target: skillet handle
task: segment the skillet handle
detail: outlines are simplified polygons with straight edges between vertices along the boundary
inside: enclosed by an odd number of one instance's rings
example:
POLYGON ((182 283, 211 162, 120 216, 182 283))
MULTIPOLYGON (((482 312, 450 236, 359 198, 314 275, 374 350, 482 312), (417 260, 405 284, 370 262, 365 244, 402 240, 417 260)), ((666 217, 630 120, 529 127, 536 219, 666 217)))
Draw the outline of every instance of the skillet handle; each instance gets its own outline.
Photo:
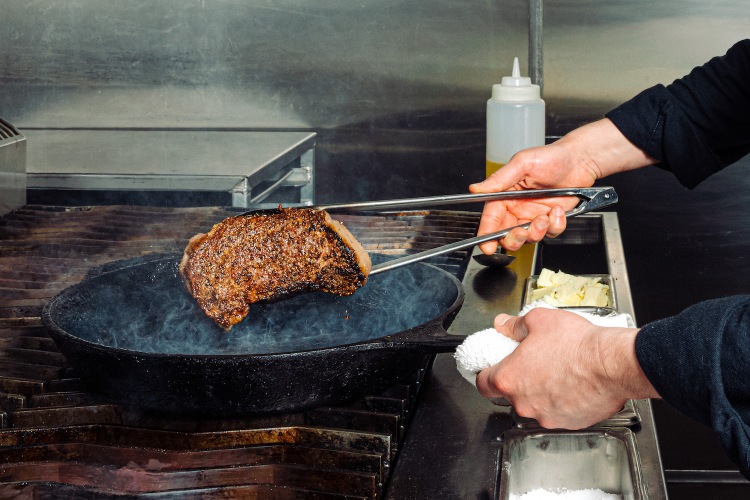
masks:
POLYGON ((445 329, 443 321, 437 321, 394 335, 385 337, 389 344, 395 347, 399 348, 419 350, 426 353, 432 353, 453 352, 464 340, 467 336, 461 335, 449 334, 445 329))

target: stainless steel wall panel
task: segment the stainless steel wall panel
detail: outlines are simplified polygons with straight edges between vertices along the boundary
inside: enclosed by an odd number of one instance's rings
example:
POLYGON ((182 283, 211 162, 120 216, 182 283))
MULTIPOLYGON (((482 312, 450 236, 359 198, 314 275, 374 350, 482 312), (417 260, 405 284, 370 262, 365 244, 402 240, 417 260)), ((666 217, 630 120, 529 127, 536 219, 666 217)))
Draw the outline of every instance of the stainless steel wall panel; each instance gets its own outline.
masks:
POLYGON ((545 2, 544 43, 545 97, 548 104, 548 129, 554 134, 560 134, 585 121, 601 117, 603 113, 646 88, 658 83, 668 84, 715 56, 724 54, 731 45, 749 36, 750 12, 747 2, 740 0, 705 1, 701 0, 671 0, 655 2, 644 0, 627 0, 619 2, 602 2, 591 0, 549 0, 545 2))
MULTIPOLYGON (((520 56, 525 66, 527 57, 528 2, 522 0, 472 1, 432 0, 424 2, 389 0, 342 2, 331 0, 302 1, 148 0, 118 1, 42 0, 35 2, 9 2, 3 5, 0 41, 7 49, 0 56, 0 108, 6 118, 24 127, 337 127, 361 123, 371 117, 397 113, 453 109, 481 110, 492 83, 509 70, 512 57, 520 56)), ((545 90, 552 127, 597 115, 648 85, 672 80, 746 36, 750 15, 744 0, 699 1, 691 0, 600 2, 589 0, 548 0, 544 5, 545 90)))
POLYGON ((421 3, 392 0, 341 2, 332 0, 300 1, 145 0, 124 2, 102 1, 45 0, 32 3, 15 2, 5 6, 0 38, 15 49, 4 55, 0 79, 8 91, 0 99, 7 116, 23 127, 333 127, 362 122, 370 117, 413 110, 434 110, 481 106, 490 86, 512 62, 512 56, 526 54, 526 4, 521 0, 510 2, 433 0, 421 3))
MULTIPOLYGON (((318 199, 321 203, 359 199, 465 192, 467 185, 484 175, 484 109, 492 84, 510 71, 513 56, 520 56, 524 74, 528 63, 528 0, 359 0, 351 3, 334 0, 128 0, 38 0, 34 2, 5 2, 0 8, 0 114, 22 129, 74 128, 244 130, 306 130, 318 132, 318 199)), ((604 2, 591 0, 549 0, 544 3, 544 78, 548 136, 561 135, 579 124, 596 118, 645 87, 675 79, 747 35, 750 17, 745 0, 685 0, 604 2)))

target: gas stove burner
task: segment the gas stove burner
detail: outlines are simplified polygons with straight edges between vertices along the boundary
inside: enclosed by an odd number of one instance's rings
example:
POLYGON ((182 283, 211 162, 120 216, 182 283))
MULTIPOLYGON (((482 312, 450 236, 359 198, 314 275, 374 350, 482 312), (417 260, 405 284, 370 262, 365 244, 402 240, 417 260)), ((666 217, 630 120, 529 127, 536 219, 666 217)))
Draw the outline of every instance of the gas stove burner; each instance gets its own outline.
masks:
MULTIPOLYGON (((0 218, 0 394, 0 438, 5 462, 0 467, 0 489, 15 495, 87 498, 107 496, 122 498, 225 498, 229 496, 255 496, 263 498, 382 498, 417 406, 422 380, 430 369, 433 357, 426 356, 408 381, 345 404, 283 414, 225 418, 167 416, 120 406, 85 388, 42 326, 40 314, 47 301, 61 290, 81 280, 91 268, 113 261, 150 254, 181 252, 188 238, 237 211, 220 208, 168 208, 123 206, 69 207, 26 206, 0 218)), ((474 236, 480 214, 434 211, 337 216, 369 251, 395 257, 474 236)), ((429 262, 461 278, 470 256, 463 250, 429 262)))

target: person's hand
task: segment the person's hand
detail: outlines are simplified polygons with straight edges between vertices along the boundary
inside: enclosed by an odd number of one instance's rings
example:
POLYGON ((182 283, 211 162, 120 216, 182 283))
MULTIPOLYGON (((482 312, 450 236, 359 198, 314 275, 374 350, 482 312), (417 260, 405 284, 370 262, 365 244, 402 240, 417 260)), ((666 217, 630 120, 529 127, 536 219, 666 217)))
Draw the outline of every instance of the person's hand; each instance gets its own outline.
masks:
POLYGON ((518 415, 536 419, 544 428, 580 429, 596 424, 620 411, 627 400, 659 397, 642 371, 635 355, 636 328, 606 328, 597 326, 572 312, 543 308, 530 310, 525 316, 518 317, 501 314, 495 319, 495 327, 499 332, 521 342, 517 349, 499 363, 478 373, 476 383, 479 393, 488 398, 504 397, 510 401, 518 415))
MULTIPOLYGON (((562 145, 554 143, 549 145, 524 150, 518 153, 506 164, 484 181, 470 186, 470 191, 476 193, 487 193, 511 190, 536 189, 546 189, 560 187, 587 187, 592 185, 596 179, 596 175, 583 167, 579 168, 571 153, 562 145)), ((478 230, 478 235, 488 234, 506 228, 532 222, 528 230, 520 228, 512 230, 502 241, 503 247, 509 250, 517 250, 525 243, 536 243, 546 236, 553 237, 563 232, 566 226, 565 210, 573 208, 580 200, 576 198, 546 198, 490 201, 485 203, 478 230)), ((481 249, 487 254, 495 252, 498 242, 492 241, 482 244, 481 249)))
MULTIPOLYGON (((512 190, 591 187, 597 179, 616 172, 638 168, 655 162, 625 138, 609 119, 604 119, 576 129, 554 143, 521 151, 512 157, 508 163, 482 182, 470 185, 469 190, 474 193, 487 193, 512 190)), ((489 201, 485 205, 478 229, 479 236, 530 222, 529 229, 518 228, 510 232, 500 243, 508 250, 517 250, 525 243, 535 243, 546 237, 555 237, 562 233, 566 227, 565 211, 573 208, 581 201, 575 197, 489 201)), ((479 246, 485 254, 492 254, 497 248, 498 241, 490 241, 479 246)))

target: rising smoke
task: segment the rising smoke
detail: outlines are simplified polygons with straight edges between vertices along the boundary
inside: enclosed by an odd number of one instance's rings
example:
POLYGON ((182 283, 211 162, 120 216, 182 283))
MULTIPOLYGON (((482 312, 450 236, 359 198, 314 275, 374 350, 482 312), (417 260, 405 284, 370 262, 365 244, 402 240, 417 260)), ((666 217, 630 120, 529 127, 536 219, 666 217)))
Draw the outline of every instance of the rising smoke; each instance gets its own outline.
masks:
MULTIPOLYGON (((425 264, 414 264, 372 276, 366 285, 349 298, 320 292, 306 293, 271 303, 253 304, 247 318, 227 333, 205 316, 187 292, 177 271, 178 256, 166 256, 162 259, 147 261, 93 277, 63 292, 51 305, 51 319, 69 333, 84 340, 108 347, 150 353, 194 355, 238 355, 295 352, 349 344, 374 339, 408 330, 438 317, 454 303, 458 294, 457 284, 446 272, 425 264)), ((373 261, 383 260, 373 255, 373 261)))

